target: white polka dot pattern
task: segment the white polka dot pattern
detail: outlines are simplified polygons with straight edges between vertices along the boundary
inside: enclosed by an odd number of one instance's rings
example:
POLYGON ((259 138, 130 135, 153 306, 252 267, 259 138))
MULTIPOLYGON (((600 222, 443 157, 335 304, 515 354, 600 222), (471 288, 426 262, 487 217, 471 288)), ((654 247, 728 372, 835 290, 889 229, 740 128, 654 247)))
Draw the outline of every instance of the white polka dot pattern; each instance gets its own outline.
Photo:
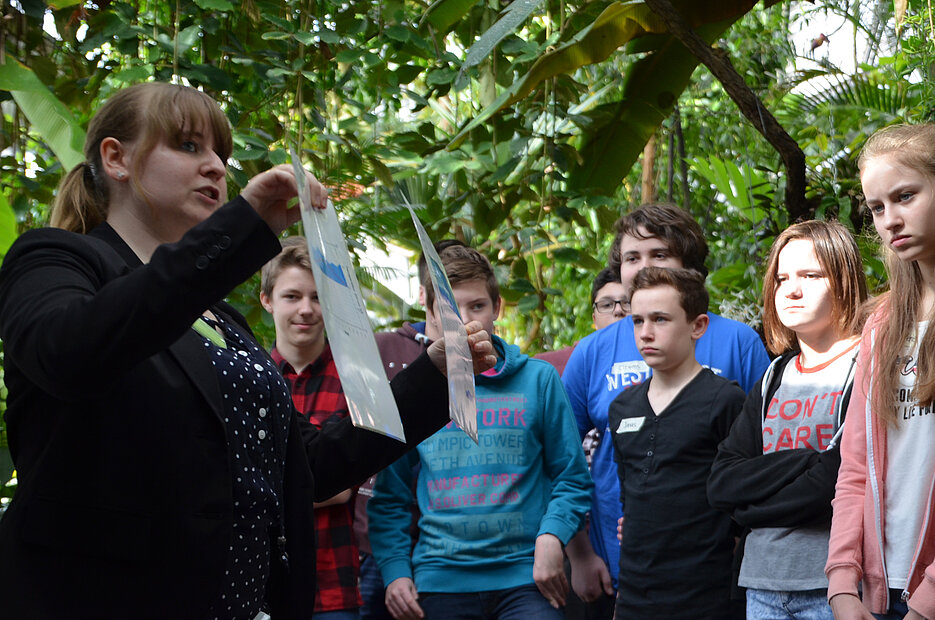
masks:
POLYGON ((252 620, 261 609, 265 609, 264 596, 273 549, 271 542, 281 529, 281 498, 285 448, 292 406, 287 386, 272 361, 254 342, 228 323, 220 322, 228 347, 221 348, 204 339, 206 349, 217 372, 220 390, 224 400, 224 418, 232 460, 233 529, 227 568, 219 600, 212 606, 211 617, 226 620, 241 619, 252 620))

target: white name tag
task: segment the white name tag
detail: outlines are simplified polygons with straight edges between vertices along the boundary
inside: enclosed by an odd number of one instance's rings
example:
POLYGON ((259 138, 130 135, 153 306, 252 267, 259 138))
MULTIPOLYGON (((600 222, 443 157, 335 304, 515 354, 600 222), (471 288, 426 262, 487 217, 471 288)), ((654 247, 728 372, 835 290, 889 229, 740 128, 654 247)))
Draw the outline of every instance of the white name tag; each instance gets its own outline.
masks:
POLYGON ((622 420, 616 432, 619 434, 638 431, 643 425, 645 421, 645 418, 627 418, 622 420))

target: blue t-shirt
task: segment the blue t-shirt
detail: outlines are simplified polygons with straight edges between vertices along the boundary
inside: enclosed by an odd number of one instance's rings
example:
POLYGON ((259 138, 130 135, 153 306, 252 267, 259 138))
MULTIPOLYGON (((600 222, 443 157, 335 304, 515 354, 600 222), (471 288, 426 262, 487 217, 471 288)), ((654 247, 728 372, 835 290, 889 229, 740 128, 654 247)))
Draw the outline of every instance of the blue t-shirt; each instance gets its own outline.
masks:
MULTIPOLYGON (((619 485, 611 441, 605 441, 610 403, 626 388, 642 382, 650 376, 651 370, 644 362, 635 344, 632 318, 625 318, 591 334, 580 341, 569 359, 562 377, 582 439, 591 428, 599 429, 601 440, 592 457, 591 473, 595 484, 590 523, 590 540, 595 551, 607 564, 616 589, 619 559, 619 544, 616 537, 617 521, 622 515, 619 485)), ((747 325, 709 312, 709 327, 696 344, 696 360, 716 374, 738 382, 745 392, 749 391, 763 375, 770 361, 759 335, 747 325)))

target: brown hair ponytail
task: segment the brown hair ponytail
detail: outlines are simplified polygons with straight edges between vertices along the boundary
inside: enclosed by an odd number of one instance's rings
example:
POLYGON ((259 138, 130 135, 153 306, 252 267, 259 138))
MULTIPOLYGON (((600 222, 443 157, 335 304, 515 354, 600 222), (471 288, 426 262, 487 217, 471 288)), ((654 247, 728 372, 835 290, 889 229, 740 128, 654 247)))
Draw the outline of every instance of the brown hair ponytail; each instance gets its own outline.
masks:
POLYGON ((74 167, 62 180, 59 184, 51 215, 51 226, 84 234, 105 220, 107 213, 106 184, 98 182, 95 177, 96 166, 85 162, 74 167))

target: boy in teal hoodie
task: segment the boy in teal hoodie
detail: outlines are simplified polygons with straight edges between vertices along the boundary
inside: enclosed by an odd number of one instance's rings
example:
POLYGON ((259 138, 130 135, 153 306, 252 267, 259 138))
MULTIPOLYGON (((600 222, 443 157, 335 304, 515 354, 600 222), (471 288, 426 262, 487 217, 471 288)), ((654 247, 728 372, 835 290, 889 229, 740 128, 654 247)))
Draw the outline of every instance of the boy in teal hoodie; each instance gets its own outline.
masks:
MULTIPOLYGON (((494 369, 476 378, 478 445, 451 423, 379 475, 368 509, 371 545, 385 582, 387 607, 397 620, 469 617, 484 614, 495 618, 517 616, 561 619, 568 586, 563 569, 563 545, 580 529, 589 506, 592 485, 568 399, 553 366, 520 353, 518 347, 492 335, 499 361, 494 369), (413 469, 417 461, 420 466, 415 494, 420 508, 419 539, 411 555, 410 532, 413 469)), ((463 321, 480 320, 491 335, 500 307, 499 287, 489 261, 474 249, 454 246, 440 252, 463 321)), ((425 281, 427 321, 442 330, 431 283, 425 281)))

